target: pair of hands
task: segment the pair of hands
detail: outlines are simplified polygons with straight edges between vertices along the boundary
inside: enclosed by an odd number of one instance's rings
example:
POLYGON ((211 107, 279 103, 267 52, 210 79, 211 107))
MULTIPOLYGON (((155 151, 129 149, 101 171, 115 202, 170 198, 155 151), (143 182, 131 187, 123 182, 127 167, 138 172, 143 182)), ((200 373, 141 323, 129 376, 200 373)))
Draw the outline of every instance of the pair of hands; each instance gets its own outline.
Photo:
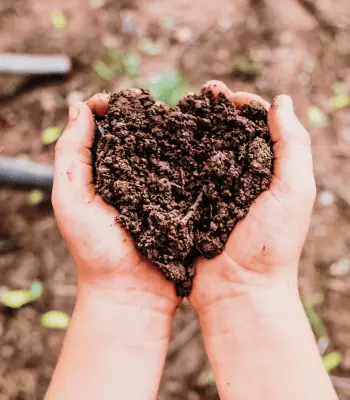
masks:
MULTIPOLYGON (((291 98, 284 95, 276 97, 271 105, 258 96, 242 92, 232 93, 222 82, 212 81, 205 84, 202 90, 210 90, 216 95, 221 91, 238 107, 253 100, 260 102, 268 109, 268 122, 274 147, 274 176, 269 190, 261 194, 252 205, 246 218, 237 225, 231 234, 223 253, 211 260, 198 259, 196 263, 197 274, 189 301, 200 317, 209 318, 240 298, 255 299, 259 303, 264 299, 276 295, 275 300, 278 304, 280 293, 297 292, 297 278, 298 262, 308 229, 316 191, 313 172, 309 135, 295 115, 291 98)), ((108 108, 108 95, 98 94, 88 101, 71 107, 68 126, 56 146, 55 174, 52 201, 61 232, 67 243, 77 267, 79 291, 92 294, 107 303, 119 306, 140 307, 154 313, 171 318, 182 299, 176 297, 173 284, 167 281, 157 269, 139 255, 131 238, 116 222, 117 211, 106 203, 95 193, 91 149, 93 145, 95 128, 93 114, 103 116, 108 108)))

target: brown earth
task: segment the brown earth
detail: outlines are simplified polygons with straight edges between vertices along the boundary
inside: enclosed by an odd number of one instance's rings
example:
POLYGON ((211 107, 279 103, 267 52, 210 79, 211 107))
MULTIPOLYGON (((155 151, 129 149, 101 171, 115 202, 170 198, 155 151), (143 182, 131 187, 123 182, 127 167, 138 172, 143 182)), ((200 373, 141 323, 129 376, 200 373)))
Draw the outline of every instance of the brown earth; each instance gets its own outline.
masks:
POLYGON ((167 279, 175 282, 177 296, 187 296, 191 293, 195 259, 201 255, 209 259, 221 254, 233 228, 248 212, 250 206, 261 192, 268 189, 272 175, 272 144, 267 124, 267 112, 262 105, 253 102, 238 109, 221 93, 216 99, 210 92, 199 95, 191 94, 184 97, 177 106, 171 109, 154 100, 150 92, 146 90, 123 90, 111 96, 108 113, 98 124, 99 139, 97 145, 95 168, 97 191, 107 203, 113 205, 120 213, 118 220, 134 239, 138 250, 158 267, 167 279))
MULTIPOLYGON (((64 52, 73 58, 75 68, 70 76, 61 80, 0 77, 0 152, 7 155, 25 157, 36 161, 53 162, 54 146, 41 144, 40 133, 45 127, 52 125, 63 127, 66 121, 67 105, 72 99, 85 98, 100 90, 115 92, 132 84, 126 76, 104 82, 91 72, 91 64, 100 56, 101 44, 136 51, 142 38, 149 37, 160 41, 167 50, 157 56, 143 55, 141 69, 143 76, 181 65, 195 87, 207 79, 219 78, 225 81, 233 91, 249 90, 271 100, 274 95, 285 92, 293 97, 297 113, 312 135, 315 170, 319 190, 308 238, 300 264, 300 289, 304 298, 318 292, 325 297, 319 312, 328 330, 329 342, 327 351, 338 350, 344 355, 343 364, 332 373, 342 378, 350 378, 350 274, 346 271, 338 272, 330 265, 350 258, 350 185, 350 110, 348 106, 338 110, 332 109, 333 83, 341 82, 346 90, 350 90, 350 10, 347 0, 285 0, 279 3, 272 0, 240 0, 233 3, 229 0, 203 0, 199 2, 184 0, 123 1, 107 0, 101 8, 92 9, 88 0, 62 0, 58 3, 41 0, 2 0, 0 6, 0 50, 37 53, 64 52), (243 56, 260 66, 260 73, 253 82, 232 76, 232 65, 243 56), (329 118, 323 127, 315 127, 307 119, 308 106, 319 106, 329 118), (67 15, 66 29, 53 30, 49 16, 57 7, 67 15), (166 28, 158 22, 166 19, 175 21, 174 28, 166 28), (126 21, 131 20, 136 28, 131 32, 125 32, 126 21)), ((26 289, 35 278, 44 283, 44 295, 40 300, 15 312, 0 308, 0 400, 38 400, 43 398, 61 347, 64 331, 46 329, 39 324, 42 312, 55 309, 71 313, 76 291, 76 284, 73 263, 59 234, 51 209, 49 195, 36 207, 29 204, 27 193, 0 188, 0 243, 17 243, 12 252, 0 255, 0 289, 26 289)), ((218 399, 200 336, 198 322, 185 301, 176 315, 173 327, 173 335, 159 395, 160 399, 181 400, 218 399)), ((342 400, 350 398, 345 380, 337 385, 342 400)))

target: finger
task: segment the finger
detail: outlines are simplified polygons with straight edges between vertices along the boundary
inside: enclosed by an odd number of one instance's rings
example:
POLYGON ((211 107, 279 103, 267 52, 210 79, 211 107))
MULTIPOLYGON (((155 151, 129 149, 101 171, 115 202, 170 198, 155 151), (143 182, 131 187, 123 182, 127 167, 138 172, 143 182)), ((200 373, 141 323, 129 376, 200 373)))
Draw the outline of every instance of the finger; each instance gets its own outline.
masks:
POLYGON ((76 103, 70 107, 69 120, 67 127, 56 145, 53 193, 53 200, 64 199, 73 197, 76 198, 91 198, 94 194, 93 176, 91 148, 93 147, 94 137, 95 125, 92 113, 89 107, 83 103, 76 103))
POLYGON ((315 190, 311 149, 310 145, 311 141, 308 133, 295 115, 292 99, 288 96, 282 95, 275 98, 268 115, 268 121, 271 137, 274 144, 274 176, 278 179, 273 182, 275 188, 280 183, 289 190, 301 195, 312 196, 315 190))
POLYGON ((270 107, 270 103, 268 102, 258 95, 249 93, 247 92, 234 92, 236 93, 232 93, 232 95, 230 99, 238 108, 240 108, 244 105, 249 103, 253 101, 255 101, 263 105, 266 110, 269 111, 270 107))
POLYGON ((206 82, 202 87, 200 92, 205 93, 211 91, 216 98, 220 93, 221 93, 236 106, 240 108, 244 105, 254 101, 258 102, 264 106, 267 111, 269 110, 270 106, 269 102, 268 102, 258 95, 245 92, 232 92, 223 82, 215 80, 206 82))
POLYGON ((109 101, 110 95, 106 93, 100 93, 95 95, 86 101, 86 103, 89 107, 94 115, 100 116, 104 116, 107 112, 109 107, 109 101))
POLYGON ((222 82, 217 80, 210 80, 212 81, 207 81, 201 88, 201 93, 206 94, 209 90, 216 98, 220 93, 224 94, 227 99, 231 100, 231 98, 233 94, 231 90, 222 82))

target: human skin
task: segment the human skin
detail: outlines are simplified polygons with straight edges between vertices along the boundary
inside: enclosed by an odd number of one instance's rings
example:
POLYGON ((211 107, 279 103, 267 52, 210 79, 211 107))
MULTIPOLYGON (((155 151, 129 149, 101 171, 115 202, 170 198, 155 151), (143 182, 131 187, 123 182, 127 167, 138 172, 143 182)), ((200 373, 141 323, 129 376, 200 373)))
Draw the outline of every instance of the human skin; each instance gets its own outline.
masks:
POLYGON ((212 260, 197 260, 197 272, 192 293, 189 299, 199 318, 206 348, 213 370, 221 399, 268 400, 333 400, 337 398, 321 360, 311 329, 304 312, 298 291, 298 265, 301 252, 308 230, 316 192, 309 135, 295 115, 291 98, 284 95, 276 97, 271 105, 257 96, 246 93, 232 93, 222 82, 212 81, 203 86, 202 91, 211 90, 215 96, 221 92, 238 107, 253 100, 261 102, 268 111, 268 123, 273 143, 274 158, 273 177, 269 190, 261 194, 252 205, 247 216, 233 230, 222 254, 212 260))
MULTIPOLYGON (((308 399, 329 400, 337 399, 323 367, 298 295, 297 278, 297 265, 308 228, 315 194, 309 136, 293 114, 290 98, 283 96, 276 99, 269 113, 269 122, 274 148, 274 178, 269 191, 262 193, 252 206, 246 218, 236 226, 229 239, 224 252, 213 260, 198 260, 193 290, 189 299, 199 317, 206 347, 212 365, 221 399, 298 400, 308 399)), ((94 124, 91 110, 98 115, 104 115, 108 108, 108 95, 96 95, 85 104, 77 104, 70 109, 70 121, 56 148, 55 176, 52 200, 59 226, 77 266, 78 284, 78 299, 59 362, 47 395, 46 400, 67 399, 152 399, 156 398, 169 338, 172 317, 179 303, 172 284, 166 281, 156 268, 141 258, 128 234, 115 222, 116 210, 104 203, 94 190, 91 153, 94 135, 94 124)), ((210 82, 202 89, 225 93, 238 107, 253 99, 260 101, 269 109, 269 104, 256 96, 243 93, 232 94, 221 82, 210 82)))
POLYGON ((105 203, 94 190, 91 149, 93 145, 95 128, 92 110, 97 114, 105 113, 108 100, 105 95, 98 95, 86 102, 73 105, 70 109, 69 122, 64 133, 56 145, 55 168, 52 201, 58 225, 76 265, 78 281, 78 294, 75 308, 56 370, 46 396, 46 400, 67 399, 83 400, 102 399, 155 399, 157 393, 166 355, 170 333, 172 317, 180 301, 176 296, 172 283, 166 281, 158 270, 139 255, 131 238, 116 222, 117 211, 105 203))

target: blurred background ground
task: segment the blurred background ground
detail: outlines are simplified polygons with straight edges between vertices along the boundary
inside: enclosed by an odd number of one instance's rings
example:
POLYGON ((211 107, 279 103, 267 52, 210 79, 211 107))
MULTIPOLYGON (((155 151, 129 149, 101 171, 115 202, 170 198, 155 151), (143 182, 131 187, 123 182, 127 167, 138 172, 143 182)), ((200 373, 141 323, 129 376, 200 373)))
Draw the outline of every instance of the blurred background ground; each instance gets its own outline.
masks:
MULTIPOLYGON (((350 6, 348 0, 285 0, 278 2, 271 0, 151 0, 63 0, 59 2, 40 0, 0 0, 0 51, 40 54, 65 53, 74 61, 70 76, 58 79, 0 76, 0 154, 53 163, 54 146, 40 134, 48 127, 54 127, 56 133, 65 126, 68 103, 83 99, 101 90, 114 91, 129 86, 149 86, 159 99, 173 103, 187 90, 197 90, 206 79, 222 79, 235 91, 242 90, 256 92, 269 100, 283 92, 293 96, 297 113, 309 129, 312 136, 318 194, 309 235, 301 261, 300 288, 306 304, 319 303, 309 314, 317 336, 325 336, 322 320, 327 331, 326 350, 322 339, 320 346, 322 353, 341 352, 342 362, 330 373, 343 379, 335 379, 342 399, 350 399, 346 378, 350 376, 350 187, 350 6)), ((0 289, 3 294, 8 290, 27 289, 35 279, 43 283, 43 294, 40 299, 18 310, 0 307, 0 400, 35 400, 43 398, 57 359, 65 331, 45 328, 40 322, 41 314, 51 310, 59 310, 71 314, 76 292, 76 283, 72 261, 59 234, 52 212, 49 194, 29 196, 28 192, 0 187, 0 289)), ((194 314, 185 303, 176 315, 167 363, 159 395, 159 399, 218 399, 194 314)))

